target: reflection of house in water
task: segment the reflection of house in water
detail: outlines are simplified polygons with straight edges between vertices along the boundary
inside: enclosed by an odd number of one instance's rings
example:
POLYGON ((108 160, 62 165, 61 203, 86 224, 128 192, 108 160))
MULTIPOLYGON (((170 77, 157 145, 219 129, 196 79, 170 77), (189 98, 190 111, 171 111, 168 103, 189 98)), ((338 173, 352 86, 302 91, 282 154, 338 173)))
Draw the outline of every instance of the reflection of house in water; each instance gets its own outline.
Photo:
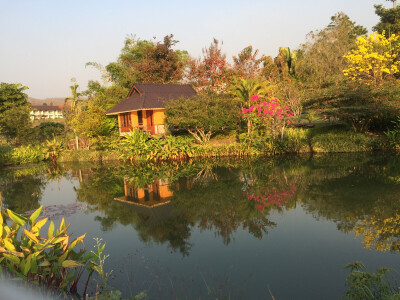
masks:
POLYGON ((146 207, 153 207, 166 204, 170 202, 170 198, 173 196, 173 192, 169 188, 169 183, 168 179, 162 180, 156 180, 151 184, 147 185, 143 188, 139 188, 135 187, 135 183, 130 181, 129 179, 125 178, 124 181, 124 187, 125 197, 119 197, 114 199, 119 201, 146 207))
MULTIPOLYGON (((161 222, 172 217, 176 217, 177 212, 171 202, 171 198, 173 197, 173 192, 170 188, 170 183, 168 179, 159 180, 154 180, 153 183, 149 184, 142 188, 135 187, 135 182, 130 181, 128 178, 124 178, 124 196, 113 199, 120 202, 130 209, 141 215, 146 219, 145 223, 148 225, 161 222)), ((177 191, 181 188, 190 188, 192 181, 185 178, 175 183, 174 182, 174 187, 177 191)))
POLYGON ((168 179, 162 180, 155 180, 153 183, 141 188, 136 187, 134 182, 131 182, 128 178, 124 178, 124 196, 115 198, 114 200, 121 202, 130 209, 140 214, 146 219, 145 223, 148 225, 152 223, 157 223, 172 216, 173 208, 170 202, 171 197, 173 196, 173 192, 169 188, 169 184, 168 179))

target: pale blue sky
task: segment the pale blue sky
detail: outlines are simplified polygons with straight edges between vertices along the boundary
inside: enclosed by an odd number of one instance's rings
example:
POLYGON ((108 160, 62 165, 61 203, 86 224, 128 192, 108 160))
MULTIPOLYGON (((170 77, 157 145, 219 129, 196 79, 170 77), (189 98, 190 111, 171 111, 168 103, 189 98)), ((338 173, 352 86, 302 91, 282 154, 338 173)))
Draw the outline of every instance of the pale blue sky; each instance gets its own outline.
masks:
POLYGON ((100 78, 99 72, 91 68, 85 68, 85 62, 93 61, 105 65, 117 59, 127 34, 133 34, 142 39, 150 39, 156 36, 158 41, 171 32, 179 42, 176 48, 186 50, 194 57, 201 55, 202 48, 209 45, 214 37, 223 41, 223 49, 229 58, 248 45, 252 45, 263 54, 276 56, 279 46, 288 46, 294 49, 304 42, 307 32, 325 27, 330 21, 330 17, 336 13, 342 11, 349 15, 351 19, 371 31, 373 26, 378 22, 378 18, 374 13, 374 4, 382 4, 389 8, 391 3, 383 0, 321 0, 317 1, 275 0, 249 0, 245 1, 233 0, 212 0, 195 1, 171 0, 167 1, 155 0, 140 1, 132 0, 34 0, 0 0, 0 82, 19 82, 29 87, 28 95, 35 98, 58 97, 65 97, 69 95, 70 78, 75 77, 82 88, 86 88, 88 80, 100 78))

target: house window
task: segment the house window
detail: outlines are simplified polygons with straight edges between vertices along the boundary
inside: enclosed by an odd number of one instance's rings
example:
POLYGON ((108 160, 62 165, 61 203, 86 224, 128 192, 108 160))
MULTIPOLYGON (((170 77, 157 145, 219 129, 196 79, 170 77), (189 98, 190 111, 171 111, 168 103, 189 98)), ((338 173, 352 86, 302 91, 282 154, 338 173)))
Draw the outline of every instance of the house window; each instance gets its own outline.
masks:
POLYGON ((142 111, 138 111, 137 113, 138 119, 138 125, 143 125, 143 116, 142 111))
POLYGON ((131 127, 131 113, 123 113, 120 115, 121 123, 121 127, 131 127))

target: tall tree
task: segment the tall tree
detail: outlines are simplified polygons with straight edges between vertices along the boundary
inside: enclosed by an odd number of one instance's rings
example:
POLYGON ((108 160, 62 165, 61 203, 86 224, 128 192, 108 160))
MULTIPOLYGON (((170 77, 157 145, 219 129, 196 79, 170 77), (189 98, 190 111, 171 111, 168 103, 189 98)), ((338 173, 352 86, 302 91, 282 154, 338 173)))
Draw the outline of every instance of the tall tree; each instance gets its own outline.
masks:
POLYGON ((87 63, 87 65, 93 66, 101 71, 104 79, 126 88, 130 88, 133 82, 154 83, 177 83, 182 79, 184 68, 189 57, 187 51, 175 50, 172 48, 179 42, 173 39, 173 35, 171 34, 164 37, 163 42, 157 42, 137 39, 135 36, 128 36, 125 41, 125 44, 117 61, 109 64, 104 68, 100 64, 91 62, 87 63))
POLYGON ((233 67, 236 76, 247 79, 252 78, 259 76, 261 69, 261 64, 264 60, 264 56, 258 57, 258 50, 253 51, 253 46, 248 46, 241 51, 237 56, 233 56, 233 60, 234 64, 233 67))
POLYGON ((81 96, 82 94, 78 92, 79 85, 77 83, 75 78, 72 78, 71 81, 73 83, 70 87, 71 92, 71 96, 66 98, 65 99, 65 104, 68 103, 70 104, 71 111, 72 113, 76 113, 79 107, 79 103, 83 100, 81 100, 81 96))
POLYGON ((323 30, 309 33, 307 42, 301 46, 297 60, 296 67, 296 75, 303 81, 314 87, 319 87, 330 84, 342 79, 342 70, 347 67, 347 62, 344 57, 355 45, 356 38, 367 33, 367 31, 364 27, 357 25, 349 19, 347 15, 343 13, 338 13, 331 18, 331 23, 323 30))
POLYGON ((27 95, 23 92, 29 88, 18 83, 16 84, 0 83, 0 132, 8 138, 18 143, 23 141, 29 134, 29 130, 31 126, 30 121, 30 105, 27 101, 27 95))
POLYGON ((374 26, 372 30, 376 31, 381 34, 382 34, 384 31, 387 38, 393 34, 400 35, 400 7, 396 7, 389 9, 384 8, 382 5, 375 5, 375 12, 380 18, 380 19, 379 23, 374 26))
POLYGON ((225 93, 227 91, 229 84, 229 77, 228 64, 226 60, 226 54, 222 53, 218 39, 214 39, 210 46, 207 48, 203 49, 203 59, 192 59, 189 63, 189 71, 187 75, 188 80, 198 92, 203 93, 213 92, 221 94, 225 93))

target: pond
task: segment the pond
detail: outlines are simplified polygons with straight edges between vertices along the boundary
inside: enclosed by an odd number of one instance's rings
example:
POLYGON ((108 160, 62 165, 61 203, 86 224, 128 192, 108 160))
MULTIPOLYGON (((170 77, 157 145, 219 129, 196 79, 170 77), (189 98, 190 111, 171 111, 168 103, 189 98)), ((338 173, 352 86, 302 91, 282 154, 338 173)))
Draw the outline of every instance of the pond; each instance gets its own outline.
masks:
POLYGON ((288 156, 250 160, 189 161, 159 165, 147 164, 141 167, 120 164, 86 165, 62 165, 57 170, 42 166, 0 171, 0 188, 3 205, 21 214, 43 205, 47 210, 43 213, 58 224, 63 216, 70 224, 75 237, 87 232, 85 243, 86 249, 92 249, 95 237, 101 237, 106 244, 105 253, 110 254, 105 263, 105 271, 110 273, 108 285, 121 291, 124 297, 132 297, 145 291, 150 299, 272 299, 271 294, 276 299, 339 299, 345 291, 345 280, 349 271, 342 268, 353 261, 362 261, 371 272, 384 265, 400 272, 400 156, 385 154, 368 155, 360 154, 354 155, 343 154, 320 156, 288 156))

